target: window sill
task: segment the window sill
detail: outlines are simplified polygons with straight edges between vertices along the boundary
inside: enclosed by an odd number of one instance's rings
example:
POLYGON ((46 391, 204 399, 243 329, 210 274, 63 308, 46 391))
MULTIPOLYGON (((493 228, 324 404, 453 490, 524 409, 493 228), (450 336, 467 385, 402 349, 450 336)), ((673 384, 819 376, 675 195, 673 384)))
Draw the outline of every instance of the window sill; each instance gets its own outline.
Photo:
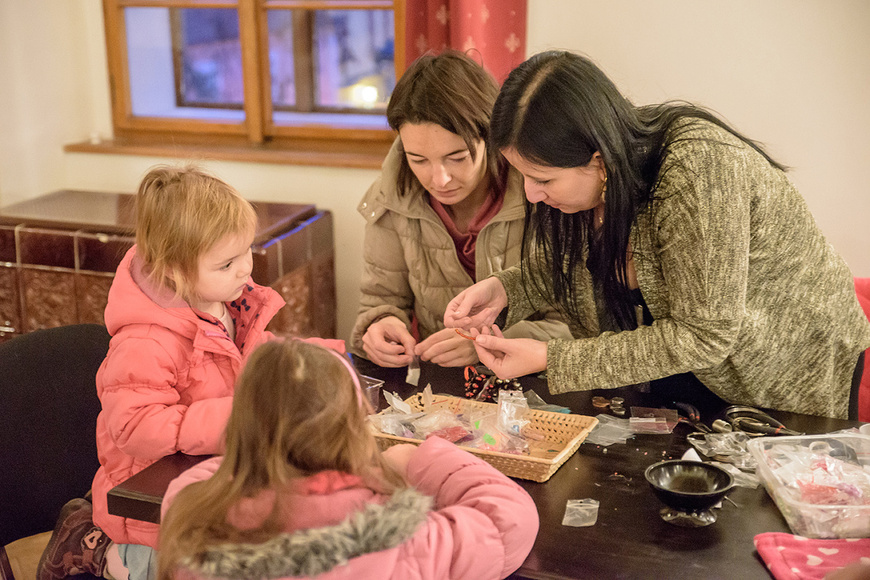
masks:
POLYGON ((379 169, 391 145, 391 141, 377 140, 360 141, 327 139, 301 139, 274 141, 258 144, 235 140, 215 138, 214 142, 206 143, 185 142, 183 138, 168 139, 119 137, 94 143, 87 141, 64 145, 64 152, 100 154, 131 155, 186 158, 262 163, 373 169, 379 169))

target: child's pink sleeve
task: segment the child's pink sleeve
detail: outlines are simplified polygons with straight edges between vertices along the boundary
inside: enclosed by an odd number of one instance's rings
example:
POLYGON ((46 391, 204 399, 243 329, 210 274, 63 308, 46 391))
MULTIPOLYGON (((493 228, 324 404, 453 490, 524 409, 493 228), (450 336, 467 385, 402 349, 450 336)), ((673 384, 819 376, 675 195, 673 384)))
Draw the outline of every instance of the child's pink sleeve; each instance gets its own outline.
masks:
POLYGON ((193 483, 209 479, 217 470, 221 463, 223 458, 218 456, 206 460, 188 469, 170 482, 163 499, 161 509, 161 518, 164 517, 170 505, 181 489, 193 483))
POLYGON ((340 339, 328 339, 316 337, 309 337, 311 338, 300 339, 305 342, 332 349, 342 354, 346 353, 345 341, 340 339))

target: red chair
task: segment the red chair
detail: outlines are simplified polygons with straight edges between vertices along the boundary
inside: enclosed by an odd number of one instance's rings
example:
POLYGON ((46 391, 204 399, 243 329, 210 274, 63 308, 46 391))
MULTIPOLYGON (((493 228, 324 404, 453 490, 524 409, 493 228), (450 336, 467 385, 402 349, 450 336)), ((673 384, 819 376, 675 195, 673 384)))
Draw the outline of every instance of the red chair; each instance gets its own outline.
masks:
MULTIPOLYGON (((858 407, 858 419, 863 422, 870 422, 870 348, 865 355, 865 361, 864 372, 860 383, 858 407)), ((870 278, 856 278, 854 280, 856 292, 859 302, 868 318, 870 320, 870 278)))

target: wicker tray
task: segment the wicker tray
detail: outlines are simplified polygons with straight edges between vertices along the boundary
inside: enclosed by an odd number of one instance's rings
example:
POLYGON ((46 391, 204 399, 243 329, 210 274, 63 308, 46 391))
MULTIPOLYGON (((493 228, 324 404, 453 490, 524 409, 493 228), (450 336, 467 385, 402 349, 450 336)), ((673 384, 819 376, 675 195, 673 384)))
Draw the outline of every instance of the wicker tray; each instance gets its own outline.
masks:
MULTIPOLYGON (((530 427, 546 437, 543 441, 529 441, 531 455, 517 455, 471 448, 459 446, 486 461, 502 473, 510 477, 541 482, 546 482, 577 449, 598 422, 594 417, 579 415, 530 410, 526 417, 530 422, 530 427)), ((467 413, 476 409, 495 408, 498 404, 481 402, 451 396, 433 395, 431 409, 445 408, 454 413, 467 413)), ((375 435, 382 450, 401 443, 421 444, 421 440, 396 436, 380 432, 375 429, 375 435)), ((416 394, 405 400, 415 413, 423 410, 422 394, 416 394)))

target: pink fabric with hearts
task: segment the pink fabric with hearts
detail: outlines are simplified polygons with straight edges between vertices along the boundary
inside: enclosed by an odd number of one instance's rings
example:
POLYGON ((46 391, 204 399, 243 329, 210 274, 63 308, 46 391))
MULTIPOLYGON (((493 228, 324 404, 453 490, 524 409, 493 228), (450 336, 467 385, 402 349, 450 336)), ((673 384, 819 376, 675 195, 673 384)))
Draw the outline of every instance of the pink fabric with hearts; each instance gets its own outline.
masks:
POLYGON ((754 536, 754 542, 757 551, 776 580, 800 580, 823 579, 825 575, 848 564, 859 561, 870 565, 870 538, 856 539, 810 539, 786 533, 764 533, 754 536))

